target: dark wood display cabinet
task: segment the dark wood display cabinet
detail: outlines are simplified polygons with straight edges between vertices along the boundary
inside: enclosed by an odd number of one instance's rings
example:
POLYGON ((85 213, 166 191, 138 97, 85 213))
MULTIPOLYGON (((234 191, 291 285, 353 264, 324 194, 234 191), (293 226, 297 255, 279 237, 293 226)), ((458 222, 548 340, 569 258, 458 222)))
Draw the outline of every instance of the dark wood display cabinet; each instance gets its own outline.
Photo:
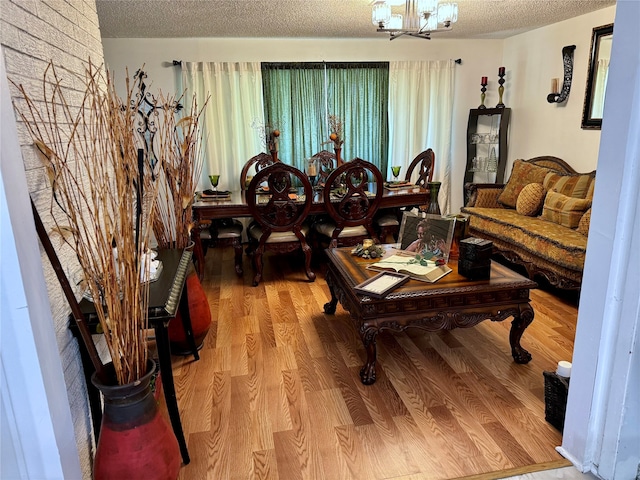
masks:
MULTIPOLYGON (((466 140, 467 144, 467 158, 463 188, 465 184, 473 182, 480 183, 503 183, 508 150, 508 128, 511 110, 510 108, 485 108, 483 109, 471 109, 469 115, 466 140)), ((463 198, 466 206, 467 198, 463 198)))

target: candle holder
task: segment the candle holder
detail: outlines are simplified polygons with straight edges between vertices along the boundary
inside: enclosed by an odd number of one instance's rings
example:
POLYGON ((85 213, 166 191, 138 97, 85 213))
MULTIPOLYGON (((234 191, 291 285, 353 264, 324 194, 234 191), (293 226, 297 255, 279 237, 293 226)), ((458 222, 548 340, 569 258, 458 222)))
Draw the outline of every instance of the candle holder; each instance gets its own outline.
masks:
POLYGON ((315 181, 317 174, 317 168, 318 168, 315 157, 311 157, 307 159, 307 164, 306 168, 309 179, 311 185, 314 186, 315 181))
POLYGON ((486 107, 484 104, 486 96, 485 94, 486 90, 487 83, 487 77, 482 77, 481 82, 481 94, 480 99, 481 97, 481 103, 478 108, 479 109, 486 109, 486 107))
POLYGON ((498 75, 499 77, 498 83, 499 85, 498 91, 499 95, 499 101, 497 105, 496 104, 496 108, 503 108, 506 106, 503 102, 504 85, 505 81, 504 78, 505 74, 505 70, 504 67, 500 67, 498 75))
POLYGON ((562 88, 560 92, 551 92, 547 97, 547 101, 550 103, 563 103, 567 98, 571 87, 573 67, 573 56, 576 45, 570 45, 562 48, 564 76, 562 88))

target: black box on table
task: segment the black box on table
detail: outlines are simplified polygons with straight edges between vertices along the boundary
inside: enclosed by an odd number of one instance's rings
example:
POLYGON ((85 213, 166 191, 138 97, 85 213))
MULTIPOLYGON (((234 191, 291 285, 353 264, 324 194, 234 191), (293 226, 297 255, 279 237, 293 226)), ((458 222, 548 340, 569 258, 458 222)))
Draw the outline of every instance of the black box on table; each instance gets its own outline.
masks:
POLYGON ((459 247, 460 251, 459 258, 464 260, 468 260, 475 263, 480 263, 490 261, 493 245, 491 241, 484 239, 474 237, 470 237, 460 241, 459 247))
POLYGON ((458 273, 472 280, 486 279, 490 278, 491 263, 490 259, 485 262, 477 263, 472 261, 459 258, 458 263, 458 273))

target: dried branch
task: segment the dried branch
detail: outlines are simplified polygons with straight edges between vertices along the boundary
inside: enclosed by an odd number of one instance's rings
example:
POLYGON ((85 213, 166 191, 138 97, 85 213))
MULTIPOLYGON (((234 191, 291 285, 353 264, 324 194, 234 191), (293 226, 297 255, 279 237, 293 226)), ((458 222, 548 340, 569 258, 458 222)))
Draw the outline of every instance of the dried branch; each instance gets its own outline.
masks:
POLYGON ((136 211, 136 193, 142 179, 137 164, 137 149, 134 138, 135 116, 128 107, 131 101, 132 89, 127 78, 127 99, 123 102, 116 93, 113 78, 89 61, 84 78, 84 91, 78 107, 71 107, 65 96, 65 90, 53 64, 49 64, 44 73, 41 99, 33 99, 21 85, 16 85, 26 102, 25 109, 16 106, 42 156, 50 179, 53 193, 51 211, 57 232, 67 232, 62 238, 73 249, 81 266, 86 284, 94 303, 111 357, 118 383, 125 384, 137 380, 146 373, 147 351, 145 331, 147 327, 149 284, 141 281, 140 260, 147 247, 153 221, 156 190, 147 188, 142 202, 143 214, 138 218, 136 211), (60 223, 55 213, 56 205, 63 211, 67 225, 60 223))
POLYGON ((157 110, 162 116, 158 121, 157 129, 152 137, 155 144, 159 164, 155 178, 148 176, 146 181, 150 185, 155 184, 159 192, 156 202, 157 214, 153 227, 154 234, 159 246, 163 248, 185 248, 191 240, 191 231, 193 227, 192 207, 197 186, 203 168, 202 141, 202 131, 199 127, 200 117, 206 104, 199 110, 195 95, 193 96, 190 107, 186 109, 185 114, 181 119, 177 119, 178 106, 181 99, 165 98, 159 94, 161 107, 157 110))

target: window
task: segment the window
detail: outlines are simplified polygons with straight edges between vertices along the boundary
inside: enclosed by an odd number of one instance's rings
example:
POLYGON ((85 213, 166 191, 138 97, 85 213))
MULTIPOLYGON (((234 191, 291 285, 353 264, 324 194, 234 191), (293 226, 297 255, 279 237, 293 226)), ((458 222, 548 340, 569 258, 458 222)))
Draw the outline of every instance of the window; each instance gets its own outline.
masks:
POLYGON ((364 63, 343 63, 324 62, 320 63, 262 63, 263 91, 266 123, 280 130, 279 147, 279 156, 282 161, 303 169, 304 159, 324 149, 332 151, 333 145, 329 139, 328 117, 335 114, 342 121, 344 142, 341 156, 345 161, 357 157, 371 162, 384 172, 387 167, 388 133, 388 100, 389 66, 388 62, 364 63))

